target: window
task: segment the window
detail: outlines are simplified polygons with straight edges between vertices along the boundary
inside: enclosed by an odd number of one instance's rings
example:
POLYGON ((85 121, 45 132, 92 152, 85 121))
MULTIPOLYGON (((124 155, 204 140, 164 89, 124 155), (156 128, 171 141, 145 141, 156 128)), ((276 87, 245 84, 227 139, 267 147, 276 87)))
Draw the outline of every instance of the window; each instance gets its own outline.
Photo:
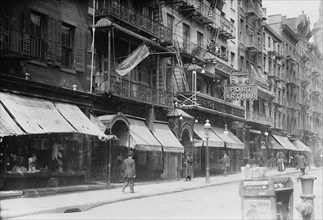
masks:
POLYGON ((72 55, 73 47, 73 42, 74 44, 73 38, 74 28, 65 24, 62 24, 62 66, 63 66, 70 69, 72 67, 73 59, 72 55))
POLYGON ((189 40, 190 40, 190 26, 184 23, 183 24, 183 38, 189 40))
POLYGON ((187 46, 187 42, 190 41, 190 26, 186 25, 188 24, 183 23, 183 48, 186 49, 188 48, 186 48, 187 46))
POLYGON ((231 66, 233 67, 234 66, 235 58, 235 53, 233 52, 231 52, 231 66))
POLYGON ((200 47, 204 46, 203 45, 204 37, 202 33, 198 31, 197 34, 197 45, 200 47))
POLYGON ((41 59, 43 58, 42 51, 43 51, 42 44, 42 33, 44 24, 44 18, 42 15, 35 12, 32 12, 30 15, 31 22, 30 23, 30 55, 33 57, 41 59))
POLYGON ((264 56, 263 61, 263 68, 265 72, 266 70, 266 66, 267 58, 268 57, 264 56))
POLYGON ((173 27, 174 17, 170 14, 167 13, 167 27, 171 29, 172 31, 173 27))
POLYGON ((240 56, 240 64, 239 64, 241 72, 244 68, 243 68, 245 64, 244 63, 244 57, 242 56, 240 56))
POLYGON ((268 35, 268 48, 270 51, 271 47, 271 39, 268 35))

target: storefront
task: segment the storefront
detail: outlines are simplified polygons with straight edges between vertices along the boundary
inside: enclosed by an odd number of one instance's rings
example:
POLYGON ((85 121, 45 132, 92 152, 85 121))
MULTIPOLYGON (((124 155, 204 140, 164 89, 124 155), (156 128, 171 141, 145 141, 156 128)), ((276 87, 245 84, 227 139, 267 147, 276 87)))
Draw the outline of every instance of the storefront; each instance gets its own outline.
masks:
MULTIPOLYGON (((225 131, 225 129, 217 127, 212 127, 212 130, 224 141, 225 145, 225 150, 230 158, 230 171, 233 172, 240 172, 240 169, 241 165, 239 161, 241 160, 241 156, 242 152, 241 152, 244 148, 244 143, 239 140, 230 130, 225 131)), ((221 156, 222 158, 223 154, 222 152, 221 156)))
POLYGON ((145 119, 123 114, 117 114, 113 115, 104 115, 99 117, 99 119, 107 128, 114 135, 119 139, 112 141, 111 149, 106 157, 111 165, 111 182, 118 182, 120 177, 122 161, 127 157, 127 152, 132 149, 135 152, 134 159, 136 161, 137 179, 156 179, 162 177, 178 177, 180 159, 181 155, 184 151, 184 148, 170 129, 167 122, 155 121, 152 124, 151 128, 148 128, 145 119))
POLYGON ((154 122, 153 124, 153 128, 152 132, 153 134, 161 144, 163 149, 163 161, 164 171, 162 175, 162 177, 171 178, 180 176, 180 167, 182 154, 184 153, 184 148, 174 134, 170 129, 167 123, 163 122, 154 122))
POLYGON ((279 147, 274 147, 276 148, 280 148, 280 150, 276 150, 275 152, 276 154, 272 156, 276 156, 275 157, 276 162, 279 157, 283 157, 284 158, 284 162, 286 166, 290 166, 290 167, 294 166, 294 161, 293 163, 292 158, 295 158, 296 156, 297 151, 299 151, 294 145, 287 137, 281 135, 273 134, 272 137, 274 140, 275 145, 279 147))
MULTIPOLYGON (((203 124, 195 123, 194 126, 195 139, 194 142, 194 153, 193 158, 195 158, 194 163, 194 172, 196 172, 196 175, 204 175, 203 171, 205 170, 205 166, 206 154, 205 149, 207 144, 206 141, 206 137, 203 124)), ((209 150, 210 164, 210 169, 211 173, 217 173, 221 172, 222 167, 221 164, 221 155, 223 155, 223 152, 225 145, 224 141, 217 135, 216 134, 213 129, 214 128, 213 126, 211 132, 209 132, 208 141, 209 150)))
POLYGON ((1 118, 0 134, 1 138, 0 148, 3 162, 1 165, 1 186, 2 190, 47 187, 53 183, 55 186, 81 184, 86 180, 90 173, 89 168, 91 164, 87 154, 91 151, 91 140, 94 139, 108 140, 112 136, 108 136, 101 132, 80 109, 78 106, 71 104, 51 101, 39 98, 35 98, 3 92, 0 92, 1 118))

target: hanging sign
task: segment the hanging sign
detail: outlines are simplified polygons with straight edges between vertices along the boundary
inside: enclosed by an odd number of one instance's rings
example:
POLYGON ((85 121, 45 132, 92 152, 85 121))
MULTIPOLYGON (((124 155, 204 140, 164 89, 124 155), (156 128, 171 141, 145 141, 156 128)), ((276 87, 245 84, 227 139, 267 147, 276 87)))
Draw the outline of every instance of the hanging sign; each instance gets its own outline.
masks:
POLYGON ((239 101, 244 100, 257 100, 258 98, 258 92, 257 85, 254 84, 250 79, 248 74, 238 73, 236 74, 231 74, 230 79, 230 85, 224 87, 224 96, 225 100, 239 101))

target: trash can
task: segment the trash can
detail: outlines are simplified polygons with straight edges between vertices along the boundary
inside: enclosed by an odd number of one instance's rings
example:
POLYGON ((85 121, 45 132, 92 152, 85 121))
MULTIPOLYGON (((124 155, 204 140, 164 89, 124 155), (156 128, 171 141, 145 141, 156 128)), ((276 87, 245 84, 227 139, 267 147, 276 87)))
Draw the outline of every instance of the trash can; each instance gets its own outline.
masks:
POLYGON ((264 219, 289 220, 293 219, 293 183, 290 177, 275 177, 271 178, 267 178, 247 179, 240 181, 240 189, 239 191, 241 199, 241 207, 242 219, 264 219))

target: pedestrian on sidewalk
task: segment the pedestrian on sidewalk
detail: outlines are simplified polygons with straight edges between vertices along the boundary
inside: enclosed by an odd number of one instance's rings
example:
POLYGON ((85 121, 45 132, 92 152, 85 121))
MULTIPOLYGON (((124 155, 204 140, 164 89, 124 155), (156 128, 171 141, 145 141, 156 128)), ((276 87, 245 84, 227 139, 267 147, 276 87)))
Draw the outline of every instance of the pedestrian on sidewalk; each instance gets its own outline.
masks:
POLYGON ((301 174, 304 175, 305 175, 305 171, 306 165, 305 157, 304 157, 303 153, 299 153, 301 154, 297 157, 297 169, 299 168, 301 170, 301 174))
POLYGON ((123 194, 125 189, 129 184, 130 188, 130 192, 133 193, 134 193, 134 178, 136 177, 136 173, 135 162, 133 159, 133 155, 134 155, 133 151, 129 151, 128 154, 128 158, 126 158, 123 162, 122 166, 124 178, 125 179, 125 183, 122 189, 123 194))
POLYGON ((186 175, 185 181, 189 180, 190 182, 192 178, 193 168, 192 164, 193 162, 191 156, 190 152, 189 154, 188 152, 185 159, 185 167, 186 165, 185 173, 185 177, 186 175))
POLYGON ((230 166, 230 159, 225 150, 223 153, 224 154, 222 160, 221 158, 222 164, 222 168, 224 171, 224 176, 226 176, 230 166))
POLYGON ((285 169, 284 160, 285 162, 285 156, 283 152, 278 152, 276 157, 277 161, 277 167, 279 172, 283 172, 285 169))

